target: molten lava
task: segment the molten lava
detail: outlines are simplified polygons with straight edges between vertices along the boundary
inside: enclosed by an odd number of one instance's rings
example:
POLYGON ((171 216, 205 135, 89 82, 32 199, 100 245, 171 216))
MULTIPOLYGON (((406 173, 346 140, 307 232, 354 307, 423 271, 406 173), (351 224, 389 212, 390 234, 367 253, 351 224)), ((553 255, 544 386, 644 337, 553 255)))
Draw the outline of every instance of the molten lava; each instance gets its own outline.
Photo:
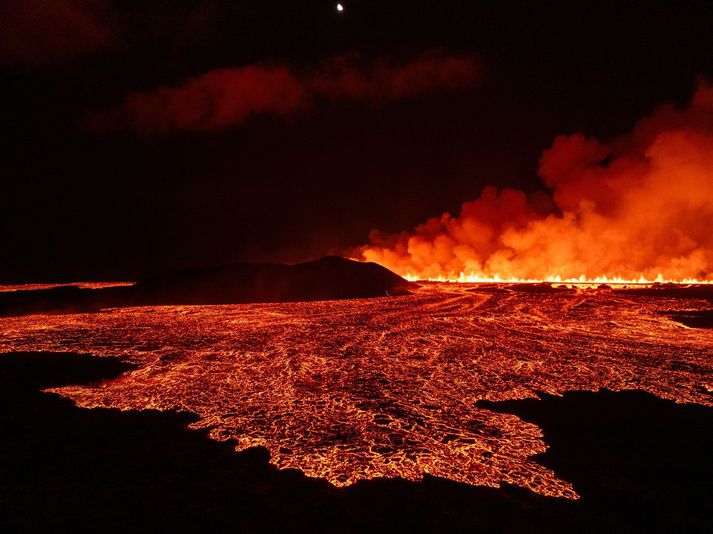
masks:
POLYGON ((215 306, 170 306, 112 309, 93 314, 37 315, 0 319, 0 351, 73 351, 109 357, 126 357, 139 367, 115 379, 92 385, 67 387, 52 390, 87 408, 151 409, 189 411, 199 415, 192 427, 209 429, 212 439, 233 441, 237 451, 260 445, 270 450, 271 462, 279 468, 294 468, 339 486, 377 477, 399 477, 417 481, 427 474, 475 485, 515 484, 546 496, 578 498, 571 484, 532 458, 547 448, 541 429, 512 415, 493 412, 477 405, 480 400, 496 401, 535 397, 538 391, 557 395, 569 390, 640 389, 669 400, 713 406, 713 337, 710 330, 687 328, 660 311, 693 313, 706 307, 708 301, 600 289, 588 290, 513 287, 503 285, 425 284, 413 294, 404 297, 300 303, 215 306))
MULTIPOLYGON (((425 281, 434 282, 443 282, 489 284, 498 284, 502 283, 513 284, 536 284, 543 283, 568 286, 577 286, 582 288, 603 285, 627 287, 634 286, 652 286, 656 284, 697 285, 713 285, 713 281, 693 279, 666 279, 660 274, 653 280, 646 279, 642 276, 637 279, 629 279, 618 277, 601 276, 594 278, 587 278, 583 275, 577 278, 569 278, 563 279, 558 276, 552 276, 541 279, 502 278, 497 274, 491 277, 473 273, 461 273, 456 277, 449 277, 443 276, 427 278, 425 281)), ((403 278, 413 282, 424 281, 418 275, 407 273, 403 278)))

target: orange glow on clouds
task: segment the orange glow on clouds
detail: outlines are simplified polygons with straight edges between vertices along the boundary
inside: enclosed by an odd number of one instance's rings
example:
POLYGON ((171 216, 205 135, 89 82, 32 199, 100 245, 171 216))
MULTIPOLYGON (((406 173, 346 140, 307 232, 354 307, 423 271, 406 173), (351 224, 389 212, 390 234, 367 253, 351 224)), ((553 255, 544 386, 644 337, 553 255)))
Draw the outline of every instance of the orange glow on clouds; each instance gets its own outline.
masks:
POLYGON ((302 70, 283 64, 258 64, 210 70, 172 87, 162 86, 149 91, 129 93, 121 106, 94 113, 87 118, 85 126, 91 131, 99 133, 126 130, 132 130, 142 136, 151 137, 186 131, 201 132, 218 131, 239 126, 251 118, 262 115, 285 117, 307 111, 317 100, 379 102, 393 101, 437 92, 467 89, 477 85, 480 75, 480 63, 473 57, 430 52, 405 63, 382 58, 366 62, 356 55, 333 56, 316 69, 302 70))
POLYGON ((466 281, 534 281, 610 283, 673 282, 695 283, 713 279, 713 86, 700 84, 689 105, 683 109, 667 104, 637 123, 631 134, 605 143, 580 134, 558 136, 542 155, 538 171, 551 194, 528 195, 515 189, 487 187, 478 199, 464 204, 457 218, 448 213, 433 218, 411 231, 391 236, 373 230, 369 244, 360 248, 357 255, 362 259, 375 262, 411 279, 466 281))

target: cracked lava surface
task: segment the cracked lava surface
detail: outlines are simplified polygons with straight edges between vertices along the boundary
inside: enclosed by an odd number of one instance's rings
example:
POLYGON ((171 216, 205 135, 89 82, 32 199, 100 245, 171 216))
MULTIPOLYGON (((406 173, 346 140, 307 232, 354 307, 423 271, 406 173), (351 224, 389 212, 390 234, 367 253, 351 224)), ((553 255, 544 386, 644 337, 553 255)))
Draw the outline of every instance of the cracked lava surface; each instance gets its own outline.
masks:
POLYGON ((531 457, 547 448, 541 429, 512 415, 491 412, 475 404, 482 399, 496 401, 533 397, 540 391, 557 395, 570 390, 641 389, 663 398, 713 407, 713 330, 688 328, 661 314, 661 310, 697 310, 708 306, 702 301, 631 295, 591 289, 545 293, 514 291, 504 286, 432 283, 405 297, 321 302, 216 306, 171 306, 113 309, 94 314, 38 315, 0 319, 0 351, 71 351, 109 357, 125 357, 140 367, 116 379, 93 385, 65 387, 52 390, 86 408, 150 409, 188 411, 199 415, 194 428, 207 428, 215 440, 234 440, 237 451, 256 446, 266 446, 277 468, 294 468, 339 486, 377 477, 400 477, 417 482, 426 473, 464 483, 496 487, 505 481, 544 495, 577 499, 573 486, 531 457))

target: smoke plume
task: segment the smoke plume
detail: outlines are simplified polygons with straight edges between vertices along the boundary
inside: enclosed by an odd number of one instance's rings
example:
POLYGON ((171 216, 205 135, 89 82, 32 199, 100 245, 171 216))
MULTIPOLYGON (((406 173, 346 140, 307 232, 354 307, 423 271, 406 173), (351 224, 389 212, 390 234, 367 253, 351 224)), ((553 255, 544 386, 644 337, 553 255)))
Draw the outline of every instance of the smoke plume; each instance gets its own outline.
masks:
POLYGON ((116 37, 108 22, 112 11, 110 3, 106 0, 6 0, 0 4, 0 62, 12 64, 37 65, 67 61, 111 47, 115 44, 116 37))
POLYGON ((214 70, 191 79, 176 87, 161 87, 151 91, 130 93, 120 107, 93 114, 86 125, 93 131, 132 130, 143 136, 151 137, 182 131, 204 132, 221 130, 239 125, 253 116, 263 114, 286 116, 308 109, 316 100, 377 101, 392 101, 439 91, 455 90, 471 87, 477 82, 479 69, 476 60, 470 57, 430 53, 410 62, 397 64, 384 59, 364 63, 355 56, 340 56, 332 58, 316 70, 301 71, 282 65, 255 65, 214 70))
POLYGON ((487 187, 478 199, 463 204, 458 218, 445 213, 440 217, 430 219, 410 232, 389 236, 373 230, 369 244, 359 249, 362 259, 379 263, 400 274, 428 278, 457 278, 462 274, 492 277, 536 279, 617 276, 629 279, 654 279, 660 274, 667 279, 713 279, 713 86, 701 82, 689 105, 682 109, 670 104, 657 109, 652 115, 639 121, 630 134, 606 143, 580 134, 558 136, 540 159, 539 174, 552 194, 529 196, 518 190, 487 187))

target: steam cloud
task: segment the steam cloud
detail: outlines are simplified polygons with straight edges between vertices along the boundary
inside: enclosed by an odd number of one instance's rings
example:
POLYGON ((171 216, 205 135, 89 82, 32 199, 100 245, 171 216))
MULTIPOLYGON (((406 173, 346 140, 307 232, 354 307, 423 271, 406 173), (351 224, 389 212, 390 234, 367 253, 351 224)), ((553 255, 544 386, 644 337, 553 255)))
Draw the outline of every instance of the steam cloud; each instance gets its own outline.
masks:
POLYGON ((457 277, 462 273, 492 277, 537 279, 612 276, 653 279, 660 274, 667 279, 713 279, 713 86, 702 82, 685 110, 667 104, 637 123, 629 135, 604 143, 580 134, 558 136, 540 158, 539 173, 551 193, 529 196, 519 190, 487 187, 479 199, 463 204, 459 218, 446 213, 438 218, 432 218, 412 231, 387 236, 375 230, 370 234, 370 243, 358 250, 363 259, 376 262, 401 274, 424 278, 457 277))
POLYGON ((471 57, 430 53, 410 62, 397 64, 381 59, 365 64, 356 57, 341 56, 330 59, 320 69, 301 72, 283 65, 264 66, 258 65, 214 70, 191 79, 177 87, 161 87, 152 91, 130 93, 120 107, 95 114, 89 118, 88 127, 92 131, 130 130, 149 137, 180 131, 216 131, 239 125, 251 117, 261 114, 285 116, 307 109, 316 99, 358 101, 391 101, 442 90, 455 90, 474 86, 478 80, 478 63, 471 57))
POLYGON ((115 44, 116 37, 107 23, 112 8, 107 0, 8 0, 0 3, 0 18, 2 30, 0 34, 0 61, 4 63, 19 64, 42 64, 66 61, 110 47, 115 44))

